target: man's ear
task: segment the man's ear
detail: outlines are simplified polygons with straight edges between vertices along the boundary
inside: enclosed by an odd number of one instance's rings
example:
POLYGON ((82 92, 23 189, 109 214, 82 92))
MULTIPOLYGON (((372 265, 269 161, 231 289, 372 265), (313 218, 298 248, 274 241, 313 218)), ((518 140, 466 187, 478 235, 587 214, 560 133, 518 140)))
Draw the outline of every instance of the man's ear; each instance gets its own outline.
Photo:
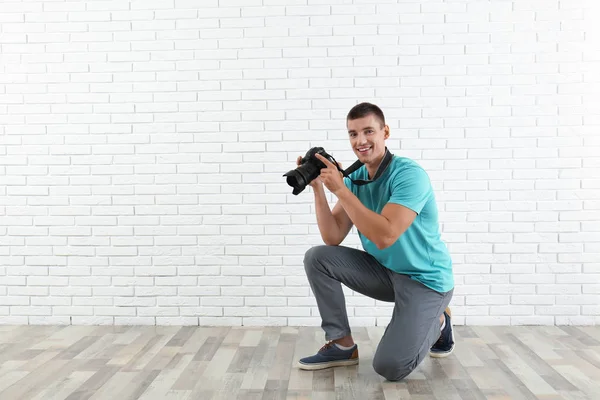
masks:
POLYGON ((389 138, 390 133, 390 129, 388 125, 386 124, 384 128, 385 132, 384 138, 387 139, 389 138))

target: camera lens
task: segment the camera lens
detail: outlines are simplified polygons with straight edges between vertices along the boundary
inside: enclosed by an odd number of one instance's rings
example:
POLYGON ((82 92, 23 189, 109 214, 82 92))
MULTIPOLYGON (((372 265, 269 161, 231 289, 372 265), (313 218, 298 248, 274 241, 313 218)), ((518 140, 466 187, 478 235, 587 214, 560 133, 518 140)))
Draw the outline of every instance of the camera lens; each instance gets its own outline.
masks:
POLYGON ((287 184, 293 188, 293 194, 296 195, 303 191, 308 184, 318 176, 320 170, 314 163, 308 162, 293 170, 292 170, 282 176, 286 177, 287 184))
POLYGON ((288 185, 294 188, 297 188, 302 190, 307 184, 307 183, 302 175, 296 171, 291 171, 289 175, 287 175, 286 180, 288 185))

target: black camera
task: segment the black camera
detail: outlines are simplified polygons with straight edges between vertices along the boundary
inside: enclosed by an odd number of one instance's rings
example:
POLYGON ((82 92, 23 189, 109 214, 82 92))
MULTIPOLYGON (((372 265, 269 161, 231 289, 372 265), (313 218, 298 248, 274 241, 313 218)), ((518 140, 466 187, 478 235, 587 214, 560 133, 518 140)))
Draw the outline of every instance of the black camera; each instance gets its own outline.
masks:
POLYGON ((293 188, 293 194, 297 195, 303 191, 306 187, 306 186, 320 175, 320 170, 327 166, 314 155, 318 153, 339 167, 334 158, 330 155, 321 147, 312 147, 301 160, 301 164, 295 170, 291 170, 282 176, 286 176, 287 184, 293 188))

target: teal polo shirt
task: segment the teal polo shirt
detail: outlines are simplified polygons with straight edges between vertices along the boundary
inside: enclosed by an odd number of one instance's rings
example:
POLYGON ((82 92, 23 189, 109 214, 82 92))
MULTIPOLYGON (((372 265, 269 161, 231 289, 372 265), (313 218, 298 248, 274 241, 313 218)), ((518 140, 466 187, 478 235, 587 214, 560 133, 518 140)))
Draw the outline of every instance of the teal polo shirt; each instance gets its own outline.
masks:
MULTIPOLYGON (((358 233, 364 250, 389 269, 398 273, 407 275, 434 290, 443 293, 453 289, 454 285, 451 256, 440 235, 437 206, 432 186, 428 175, 424 169, 414 161, 407 158, 394 155, 386 171, 375 181, 362 186, 354 185, 348 178, 344 178, 345 184, 352 192, 367 208, 379 214, 387 203, 399 204, 415 211, 417 215, 414 221, 393 245, 381 250, 358 230, 358 233)), ((350 175, 350 178, 366 180, 370 178, 364 165, 350 175)))

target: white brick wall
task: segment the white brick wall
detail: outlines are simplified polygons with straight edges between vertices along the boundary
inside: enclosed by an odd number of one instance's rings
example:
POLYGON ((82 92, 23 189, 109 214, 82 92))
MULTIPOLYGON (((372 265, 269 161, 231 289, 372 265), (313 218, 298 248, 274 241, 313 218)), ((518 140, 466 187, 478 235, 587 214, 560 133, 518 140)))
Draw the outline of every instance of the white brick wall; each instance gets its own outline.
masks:
MULTIPOLYGON (((320 243, 311 192, 293 196, 282 176, 310 146, 322 145, 347 167, 353 160, 344 128, 346 111, 359 101, 374 101, 385 110, 393 133, 387 145, 396 153, 417 159, 430 173, 439 201, 443 234, 454 259, 457 286, 453 303, 456 324, 592 324, 600 322, 600 96, 599 7, 596 0, 440 1, 376 0, 152 0, 92 1, 2 1, 0 19, 0 324, 116 324, 319 325, 319 317, 301 265, 304 251, 320 243)), ((354 325, 386 324, 391 305, 348 293, 348 311, 354 325)), ((359 246, 355 234, 344 244, 359 246)))

